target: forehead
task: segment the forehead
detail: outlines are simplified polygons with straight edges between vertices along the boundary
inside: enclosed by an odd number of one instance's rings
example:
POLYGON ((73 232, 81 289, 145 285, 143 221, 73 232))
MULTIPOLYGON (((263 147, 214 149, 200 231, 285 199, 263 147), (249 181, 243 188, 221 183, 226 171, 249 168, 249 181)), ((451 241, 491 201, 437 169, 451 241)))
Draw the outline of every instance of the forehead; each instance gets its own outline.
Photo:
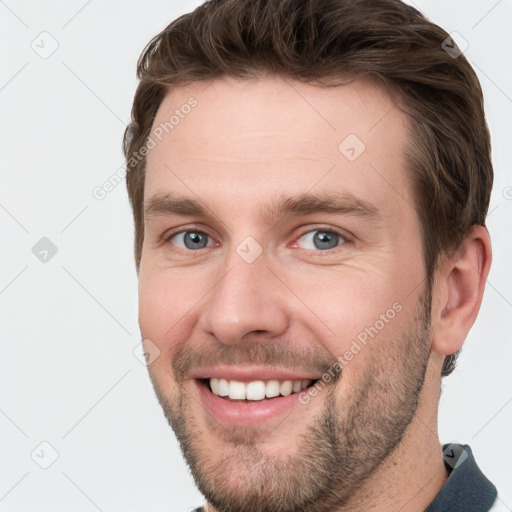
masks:
POLYGON ((334 190, 370 199, 379 207, 399 211, 410 206, 412 200, 405 173, 403 153, 408 137, 408 118, 382 89, 367 81, 357 80, 346 85, 327 88, 276 77, 245 80, 225 78, 178 87, 167 94, 161 104, 152 127, 151 148, 148 154, 144 201, 156 194, 172 191, 182 195, 206 197, 241 204, 247 209, 249 204, 281 196, 284 190, 292 197, 313 189, 317 193, 334 190))

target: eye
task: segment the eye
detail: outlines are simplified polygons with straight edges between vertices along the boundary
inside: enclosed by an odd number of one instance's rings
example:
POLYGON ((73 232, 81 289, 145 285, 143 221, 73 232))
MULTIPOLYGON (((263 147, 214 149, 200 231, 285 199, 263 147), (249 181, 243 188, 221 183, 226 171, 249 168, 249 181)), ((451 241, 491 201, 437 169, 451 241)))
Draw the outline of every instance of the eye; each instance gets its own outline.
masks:
POLYGON ((318 229, 307 232, 297 239, 295 245, 299 244, 301 248, 322 251, 326 251, 334 248, 346 242, 345 238, 342 234, 335 231, 324 229, 318 229), (302 240, 302 242, 298 242, 302 240))
POLYGON ((188 230, 172 234, 167 239, 167 241, 181 249, 188 250, 198 250, 210 246, 210 247, 215 245, 207 233, 196 230, 188 230))

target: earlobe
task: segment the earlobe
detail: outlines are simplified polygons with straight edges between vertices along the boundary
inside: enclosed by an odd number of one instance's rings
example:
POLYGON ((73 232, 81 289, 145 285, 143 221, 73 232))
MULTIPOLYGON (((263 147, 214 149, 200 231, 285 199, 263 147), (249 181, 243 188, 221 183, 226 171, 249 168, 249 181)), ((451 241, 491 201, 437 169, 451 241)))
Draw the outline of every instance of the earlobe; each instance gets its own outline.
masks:
POLYGON ((480 307, 491 262, 491 247, 489 235, 487 229, 482 226, 474 225, 468 234, 462 246, 450 257, 443 261, 438 268, 433 293, 432 316, 432 350, 439 354, 446 355, 454 354, 462 347, 467 335, 475 320, 480 307))

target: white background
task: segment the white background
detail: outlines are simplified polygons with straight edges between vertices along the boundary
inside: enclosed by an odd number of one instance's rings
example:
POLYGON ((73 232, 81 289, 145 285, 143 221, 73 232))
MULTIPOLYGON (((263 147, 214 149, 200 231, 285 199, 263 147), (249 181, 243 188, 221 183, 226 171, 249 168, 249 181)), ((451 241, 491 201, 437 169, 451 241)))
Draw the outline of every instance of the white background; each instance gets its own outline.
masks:
MULTIPOLYGON (((0 300, 2 327, 0 366, 0 511, 184 511, 203 502, 188 473, 174 437, 155 398, 145 368, 132 353, 139 341, 137 318, 137 281, 132 255, 133 224, 124 181, 100 202, 91 193, 123 166, 121 141, 136 86, 135 63, 146 42, 177 16, 194 8, 200 1, 101 1, 36 2, 0 0, 2 64, 0 68, 1 161, 0 214, 2 253, 0 300), (59 252, 45 264, 32 253, 32 248, 42 237, 49 237, 59 252), (30 46, 46 51, 58 43, 58 49, 44 60, 30 46), (40 442, 47 441, 60 456, 47 470, 38 466, 52 462, 52 449, 40 442)), ((488 222, 493 243, 494 259, 480 315, 469 336, 455 373, 445 380, 440 409, 440 435, 442 442, 457 441, 470 444, 484 473, 498 486, 503 503, 512 508, 512 441, 512 381, 510 377, 512 312, 511 171, 512 68, 509 50, 512 46, 512 4, 511 0, 468 2, 449 0, 416 0, 414 5, 449 32, 456 31, 470 44, 465 54, 475 66, 484 90, 488 120, 492 133, 495 185, 488 222)))

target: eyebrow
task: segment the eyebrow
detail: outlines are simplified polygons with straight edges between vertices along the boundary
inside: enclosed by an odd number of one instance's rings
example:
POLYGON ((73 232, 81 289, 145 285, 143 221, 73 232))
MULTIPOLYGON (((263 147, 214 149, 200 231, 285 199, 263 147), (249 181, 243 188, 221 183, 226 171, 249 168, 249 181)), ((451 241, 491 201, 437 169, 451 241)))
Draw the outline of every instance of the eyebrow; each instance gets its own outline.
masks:
MULTIPOLYGON (((289 215, 310 215, 316 213, 324 213, 338 215, 346 215, 360 217, 375 222, 383 220, 380 212, 375 206, 360 198, 348 193, 329 193, 318 194, 307 193, 296 196, 282 196, 265 206, 263 214, 265 220, 271 221, 289 215)), ((168 216, 172 215, 185 216, 213 217, 206 207, 197 200, 171 193, 156 194, 144 202, 144 218, 155 216, 168 216)))

